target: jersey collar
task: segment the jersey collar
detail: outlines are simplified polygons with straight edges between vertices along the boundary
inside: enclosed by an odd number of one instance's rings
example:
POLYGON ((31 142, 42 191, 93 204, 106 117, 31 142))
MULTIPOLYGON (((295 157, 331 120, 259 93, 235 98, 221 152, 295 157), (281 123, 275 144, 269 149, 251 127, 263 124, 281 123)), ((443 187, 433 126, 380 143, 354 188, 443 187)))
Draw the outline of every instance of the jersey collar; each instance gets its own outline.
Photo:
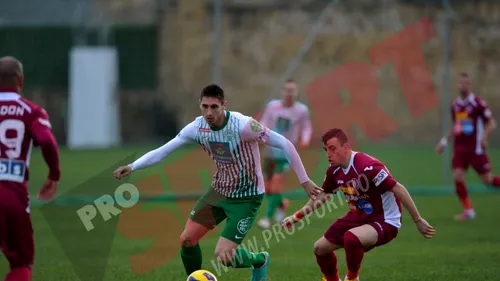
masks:
POLYGON ((350 160, 348 165, 347 168, 342 168, 343 173, 346 174, 348 173, 350 169, 353 165, 355 154, 357 153, 356 151, 352 151, 351 154, 350 160))
POLYGON ((469 92, 469 93, 466 98, 458 97, 457 99, 459 103, 463 104, 465 101, 474 102, 475 94, 473 92, 469 92))
POLYGON ((227 111, 225 113, 225 119, 221 127, 211 127, 210 129, 213 131, 218 131, 224 129, 228 122, 230 117, 230 113, 231 112, 227 111))
POLYGON ((0 101, 7 101, 16 100, 20 98, 20 95, 18 93, 11 91, 2 91, 0 88, 0 101))

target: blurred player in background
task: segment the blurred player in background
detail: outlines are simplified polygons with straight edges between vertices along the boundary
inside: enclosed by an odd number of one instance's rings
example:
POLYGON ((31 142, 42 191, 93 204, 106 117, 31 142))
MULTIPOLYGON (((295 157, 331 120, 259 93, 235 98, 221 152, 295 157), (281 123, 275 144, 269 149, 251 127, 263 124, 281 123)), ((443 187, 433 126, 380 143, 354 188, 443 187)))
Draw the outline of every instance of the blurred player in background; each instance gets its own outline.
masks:
POLYGON ((464 179, 465 173, 470 165, 479 174, 482 181, 489 186, 500 187, 500 177, 496 176, 491 173, 492 168, 486 151, 488 138, 497 125, 492 117, 492 113, 488 107, 486 102, 470 91, 471 83, 468 73, 462 73, 460 78, 459 85, 460 96, 453 101, 451 108, 452 126, 449 135, 442 138, 436 148, 437 153, 441 154, 451 138, 454 140, 453 156, 452 161, 453 177, 457 194, 463 207, 463 213, 454 217, 458 220, 463 220, 474 219, 476 215, 469 198, 464 179))
POLYGON ((322 139, 327 156, 331 164, 327 170, 325 179, 322 186, 324 192, 319 194, 316 200, 311 200, 301 209, 291 216, 284 219, 282 223, 283 227, 290 227, 319 207, 331 198, 331 194, 339 191, 343 192, 350 208, 347 214, 335 221, 315 244, 314 249, 317 261, 326 281, 340 281, 337 265, 337 258, 334 251, 343 248, 345 249, 347 272, 346 281, 359 280, 358 278, 364 254, 375 247, 383 245, 391 241, 397 236, 402 223, 401 203, 404 205, 420 233, 426 238, 430 238, 435 234, 435 230, 420 215, 410 195, 404 186, 396 181, 384 165, 378 160, 364 153, 352 151, 346 134, 340 129, 332 129, 323 135, 322 139))
POLYGON ((252 118, 233 111, 226 111, 227 102, 224 96, 224 91, 218 85, 208 85, 202 91, 200 99, 200 107, 202 115, 182 129, 176 137, 163 146, 144 155, 128 166, 121 167, 114 173, 116 178, 120 179, 136 170, 158 163, 177 149, 186 144, 198 143, 215 162, 217 168, 211 187, 198 201, 191 213, 181 237, 181 256, 187 275, 202 268, 202 255, 199 242, 207 232, 226 219, 226 223, 215 249, 215 255, 224 265, 236 268, 253 268, 251 281, 261 281, 266 280, 269 257, 268 252, 253 253, 239 246, 252 225, 262 202, 265 190, 260 161, 259 143, 280 148, 296 173, 300 183, 312 199, 320 190, 309 178, 294 145, 284 137, 262 125, 252 118))
POLYGON ((58 146, 51 130, 51 126, 47 114, 43 108, 25 99, 20 95, 24 80, 22 64, 16 59, 12 57, 2 57, 0 61, 0 243, 2 251, 9 262, 10 271, 5 278, 6 281, 27 281, 31 279, 31 270, 34 260, 34 240, 30 214, 28 187, 29 161, 33 144, 38 144, 41 148, 43 156, 49 168, 49 175, 38 196, 40 200, 51 200, 55 195, 60 177, 58 146))
MULTIPOLYGON (((309 146, 312 134, 312 127, 308 109, 306 105, 300 102, 296 101, 298 94, 296 81, 292 80, 288 80, 283 87, 281 100, 272 100, 266 107, 261 120, 261 124, 281 134, 295 145, 302 149, 309 146)), ((289 170, 290 166, 283 152, 279 148, 267 147, 264 151, 264 170, 266 193, 268 200, 268 207, 265 218, 261 219, 257 224, 263 228, 270 228, 272 218, 275 214, 275 220, 279 223, 285 218, 285 211, 289 204, 287 199, 283 197, 282 192, 286 174, 289 170)))

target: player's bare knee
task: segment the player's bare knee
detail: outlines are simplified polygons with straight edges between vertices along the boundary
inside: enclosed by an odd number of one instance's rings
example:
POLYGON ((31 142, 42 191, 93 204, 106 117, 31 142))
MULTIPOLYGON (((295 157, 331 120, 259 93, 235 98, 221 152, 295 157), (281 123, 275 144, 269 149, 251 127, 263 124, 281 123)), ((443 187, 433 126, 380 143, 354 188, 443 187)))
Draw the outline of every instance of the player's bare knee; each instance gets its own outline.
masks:
POLYGON ((328 243, 325 243, 325 239, 321 238, 315 242, 314 245, 314 251, 315 255, 322 256, 326 255, 332 252, 333 251, 333 247, 329 247, 328 243))
POLYGON ((319 240, 314 243, 314 253, 317 255, 323 255, 325 251, 323 249, 321 245, 321 244, 320 240, 319 240))
POLYGON ((181 246, 186 247, 192 247, 196 245, 197 243, 197 241, 192 240, 190 236, 184 231, 181 235, 180 238, 180 242, 181 246))
POLYGON ((454 181, 458 182, 463 181, 464 181, 464 171, 460 169, 457 169, 453 171, 453 177, 454 181))
POLYGON ((464 180, 464 176, 461 174, 454 174, 453 178, 455 182, 463 182, 464 180))

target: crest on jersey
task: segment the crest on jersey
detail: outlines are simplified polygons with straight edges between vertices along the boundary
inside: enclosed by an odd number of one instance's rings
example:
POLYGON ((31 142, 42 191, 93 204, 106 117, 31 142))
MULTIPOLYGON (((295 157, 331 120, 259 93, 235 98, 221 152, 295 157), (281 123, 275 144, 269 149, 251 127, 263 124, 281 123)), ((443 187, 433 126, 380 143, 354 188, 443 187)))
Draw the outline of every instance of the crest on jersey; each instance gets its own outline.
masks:
POLYGON ((263 127, 262 126, 259 122, 254 119, 252 119, 250 123, 251 130, 254 132, 259 132, 263 131, 263 127))
POLYGON ((224 135, 227 140, 230 141, 234 139, 236 134, 235 133, 235 132, 229 129, 227 129, 226 131, 225 129, 224 135))

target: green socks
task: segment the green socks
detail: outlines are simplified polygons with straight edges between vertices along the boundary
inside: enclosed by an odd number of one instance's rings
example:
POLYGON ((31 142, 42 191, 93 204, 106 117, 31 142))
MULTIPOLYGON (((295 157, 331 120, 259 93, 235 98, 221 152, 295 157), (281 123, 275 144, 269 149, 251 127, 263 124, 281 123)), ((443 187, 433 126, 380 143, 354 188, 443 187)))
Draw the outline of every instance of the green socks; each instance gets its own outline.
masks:
MULTIPOLYGON (((236 249, 233 261, 230 265, 225 266, 236 268, 248 268, 253 266, 257 268, 263 266, 265 262, 265 258, 264 254, 260 253, 253 253, 243 248, 240 247, 236 249)), ((202 268, 202 255, 200 246, 197 244, 192 247, 181 247, 181 257, 187 276, 193 272, 202 268)))
POLYGON ((240 247, 236 249, 235 253, 231 267, 238 268, 247 268, 252 267, 252 266, 257 268, 263 266, 265 262, 265 258, 264 254, 260 253, 254 253, 250 252, 244 248, 240 247))
POLYGON ((181 249, 181 258, 187 275, 188 275, 197 270, 200 270, 202 266, 202 253, 199 244, 196 244, 196 245, 192 247, 188 247, 182 246, 181 249))
POLYGON ((268 196, 267 194, 268 202, 268 208, 266 213, 266 217, 271 220, 276 211, 281 205, 283 200, 283 198, 282 194, 269 194, 268 196))

